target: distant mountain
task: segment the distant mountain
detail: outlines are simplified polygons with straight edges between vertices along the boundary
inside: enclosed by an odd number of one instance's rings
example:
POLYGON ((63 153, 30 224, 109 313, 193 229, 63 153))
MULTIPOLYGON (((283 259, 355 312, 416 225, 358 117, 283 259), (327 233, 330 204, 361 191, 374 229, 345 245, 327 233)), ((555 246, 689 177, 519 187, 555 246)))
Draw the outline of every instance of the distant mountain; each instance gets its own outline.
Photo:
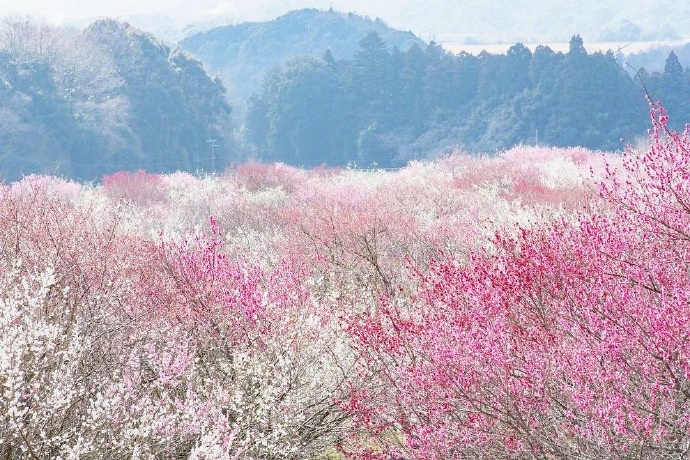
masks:
POLYGON ((380 20, 372 20, 352 13, 346 14, 330 10, 304 9, 291 12, 272 21, 245 23, 217 28, 192 35, 180 42, 180 46, 203 61, 210 73, 220 75, 228 88, 231 98, 245 100, 260 90, 265 73, 298 56, 306 55, 321 58, 328 49, 336 60, 352 58, 359 48, 359 41, 372 31, 377 32, 388 47, 396 47, 403 51, 408 49, 414 44, 424 47, 424 42, 413 34, 392 29, 380 20))
POLYGON ((516 42, 544 44, 567 42, 572 35, 579 33, 587 43, 606 41, 644 41, 690 39, 690 2, 682 0, 530 0, 497 1, 477 0, 261 0, 241 1, 219 0, 170 0, 166 2, 100 1, 73 0, 68 2, 28 1, 21 2, 14 0, 8 9, 3 1, 0 10, 11 12, 13 2, 17 13, 59 17, 63 22, 82 27, 85 17, 115 16, 152 33, 157 37, 173 42, 194 33, 220 26, 248 22, 269 21, 290 11, 306 8, 333 9, 341 11, 352 11, 364 17, 381 18, 391 27, 401 30, 410 30, 425 41, 488 44, 502 43, 510 45, 516 42))
POLYGON ((144 169, 154 172, 206 169, 223 166, 233 152, 230 119, 231 108, 226 101, 222 84, 205 73, 200 62, 178 49, 171 49, 151 36, 124 23, 108 20, 96 21, 83 32, 52 28, 26 20, 5 24, 12 33, 0 34, 0 179, 12 180, 29 173, 53 173, 81 179, 95 179, 113 171, 144 169), (213 148, 208 142, 214 138, 213 148))
MULTIPOLYGON (((675 0, 516 0, 510 1, 454 0, 256 0, 241 2, 217 0, 171 1, 172 6, 161 9, 160 13, 171 16, 177 25, 192 24, 194 29, 246 22, 267 21, 291 11, 306 8, 334 9, 342 11, 354 11, 363 16, 383 18, 387 24, 396 29, 410 30, 423 39, 442 43, 447 39, 461 43, 472 41, 481 44, 501 43, 512 44, 516 42, 531 43, 567 42, 572 35, 579 33, 588 44, 597 41, 645 41, 690 38, 690 2, 675 0)), ((166 31, 157 19, 140 17, 133 23, 158 34, 166 31)))
POLYGON ((473 41, 481 44, 525 42, 533 43, 566 42, 574 34, 580 34, 587 42, 604 41, 630 41, 677 40, 690 32, 690 9, 688 3, 675 0, 657 0, 653 2, 642 0, 580 0, 576 2, 569 0, 518 0, 510 2, 498 2, 475 0, 464 1, 461 5, 452 0, 434 0, 423 7, 416 0, 401 0, 399 9, 385 18, 397 27, 401 22, 398 16, 404 13, 407 21, 419 23, 413 30, 427 30, 430 37, 441 43, 449 39, 443 35, 452 34, 454 42, 473 41))

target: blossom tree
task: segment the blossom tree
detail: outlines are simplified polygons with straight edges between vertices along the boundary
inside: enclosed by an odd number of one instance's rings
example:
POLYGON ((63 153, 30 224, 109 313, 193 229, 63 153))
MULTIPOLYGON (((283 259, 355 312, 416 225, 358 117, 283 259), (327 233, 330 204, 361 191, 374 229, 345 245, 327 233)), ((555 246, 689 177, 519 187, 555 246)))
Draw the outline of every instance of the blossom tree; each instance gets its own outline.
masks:
POLYGON ((574 220, 563 219, 519 231, 516 236, 496 234, 490 251, 474 251, 467 262, 443 259, 427 271, 416 270, 422 286, 413 299, 385 299, 376 311, 351 317, 349 329, 365 361, 360 372, 376 382, 366 391, 355 391, 342 404, 369 435, 370 445, 355 444, 349 454, 357 458, 387 458, 391 455, 417 459, 534 457, 565 458, 684 458, 690 449, 690 426, 688 336, 690 325, 687 267, 690 225, 690 146, 689 129, 680 135, 666 130, 667 117, 661 107, 652 108, 652 146, 645 152, 626 151, 621 169, 610 168, 600 186, 601 202, 594 202, 574 220))
POLYGON ((303 260, 285 260, 269 272, 245 260, 231 260, 224 251, 218 220, 210 218, 211 235, 195 234, 178 241, 162 241, 153 255, 160 270, 156 272, 146 271, 139 287, 141 303, 148 313, 166 323, 170 329, 183 331, 195 351, 194 363, 190 371, 197 406, 209 407, 223 414, 226 433, 236 433, 234 448, 245 458, 299 458, 325 451, 335 443, 349 417, 340 410, 336 400, 352 366, 352 356, 338 331, 337 317, 314 301, 307 288, 308 270, 303 260))

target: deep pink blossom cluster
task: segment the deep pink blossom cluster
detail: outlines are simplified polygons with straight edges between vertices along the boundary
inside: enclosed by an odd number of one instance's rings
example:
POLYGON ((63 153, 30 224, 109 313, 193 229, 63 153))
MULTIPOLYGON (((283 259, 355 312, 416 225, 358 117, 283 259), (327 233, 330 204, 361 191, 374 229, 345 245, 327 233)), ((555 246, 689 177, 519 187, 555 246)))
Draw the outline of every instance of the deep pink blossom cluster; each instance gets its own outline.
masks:
POLYGON ((574 216, 544 223, 510 236, 495 234, 491 251, 473 251, 466 263, 452 258, 440 260, 427 271, 416 271, 421 286, 415 298, 387 300, 372 314, 353 316, 349 326, 365 359, 364 369, 375 370, 378 389, 345 404, 362 427, 379 436, 380 442, 373 448, 355 451, 355 457, 386 458, 393 456, 419 459, 486 458, 684 458, 690 447, 690 280, 687 269, 690 256, 690 142, 688 129, 681 135, 666 131, 666 116, 662 108, 653 109, 652 147, 646 152, 626 151, 621 170, 608 167, 599 191, 603 200, 574 216))

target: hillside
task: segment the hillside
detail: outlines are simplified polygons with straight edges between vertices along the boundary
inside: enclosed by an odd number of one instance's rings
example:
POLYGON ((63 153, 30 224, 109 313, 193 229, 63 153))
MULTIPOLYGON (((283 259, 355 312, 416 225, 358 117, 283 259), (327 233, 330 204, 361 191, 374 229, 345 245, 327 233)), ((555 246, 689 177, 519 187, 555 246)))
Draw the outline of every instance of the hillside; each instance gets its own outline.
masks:
POLYGON ((247 99, 261 88, 262 80, 266 72, 297 56, 306 55, 321 58, 328 49, 336 59, 351 59, 358 49, 358 42, 371 31, 377 32, 388 46, 406 50, 413 44, 424 46, 423 42, 412 33, 392 29, 380 20, 372 20, 352 13, 346 14, 330 10, 304 9, 290 12, 274 20, 265 22, 251 22, 215 28, 206 32, 197 33, 181 41, 181 48, 192 53, 205 63, 210 73, 220 75, 228 88, 231 99, 247 99))
MULTIPOLYGON (((587 53, 581 37, 571 38, 568 53, 555 52, 544 45, 532 52, 522 44, 512 45, 507 54, 451 55, 433 43, 423 49, 415 46, 402 53, 388 48, 374 32, 360 42, 360 49, 352 59, 337 61, 305 57, 292 60, 269 74, 261 92, 250 99, 245 127, 246 139, 256 146, 257 158, 306 166, 322 164, 343 165, 353 162, 361 166, 399 167, 410 161, 458 149, 474 153, 498 152, 516 145, 584 146, 591 149, 616 150, 622 148, 621 139, 632 141, 644 133, 645 99, 641 85, 626 74, 613 53, 587 53)), ((687 119, 690 109, 681 96, 687 87, 682 66, 672 58, 666 72, 645 79, 651 96, 666 103, 673 120, 687 119)))
POLYGON ((179 50, 169 48, 151 36, 126 24, 110 20, 97 21, 83 32, 54 28, 25 20, 13 22, 7 19, 0 41, 0 171, 3 179, 10 180, 32 173, 46 172, 84 179, 96 179, 106 173, 124 169, 145 169, 162 172, 179 170, 211 169, 212 162, 207 139, 216 139, 218 164, 226 162, 232 150, 230 112, 220 81, 211 79, 204 71, 200 63, 179 50))
MULTIPOLYGON (((9 181, 30 173, 46 172, 82 179, 96 179, 119 170, 159 172, 223 170, 230 163, 247 158, 310 167, 322 164, 397 167, 415 159, 430 158, 456 149, 471 153, 497 152, 515 145, 583 146, 595 150, 620 150, 622 140, 634 143, 644 132, 646 102, 642 85, 621 66, 620 57, 611 52, 588 52, 580 35, 572 36, 566 53, 541 45, 532 50, 517 42, 504 54, 450 54, 437 44, 425 44, 412 34, 388 28, 383 22, 349 14, 311 9, 293 12, 272 21, 218 28, 186 38, 181 44, 199 55, 204 62, 126 23, 108 19, 97 21, 81 32, 24 21, 5 20, 0 35, 0 175, 9 181), (206 69, 223 77, 210 78, 206 69), (235 122, 241 123, 241 130, 232 130, 235 122)), ((690 74, 675 54, 667 55, 662 72, 641 72, 651 99, 663 101, 675 125, 690 117, 690 105, 687 101, 690 74)))

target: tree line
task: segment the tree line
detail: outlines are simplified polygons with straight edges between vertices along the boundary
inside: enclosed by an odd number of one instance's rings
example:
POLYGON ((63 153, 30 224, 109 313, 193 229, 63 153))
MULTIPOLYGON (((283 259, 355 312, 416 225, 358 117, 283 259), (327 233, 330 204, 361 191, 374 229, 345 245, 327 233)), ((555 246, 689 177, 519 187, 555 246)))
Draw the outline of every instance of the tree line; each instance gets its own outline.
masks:
POLYGON ((352 59, 337 59, 328 51, 321 59, 298 56, 266 75, 261 91, 250 98, 244 133, 259 159, 308 166, 324 163, 338 165, 354 162, 359 165, 400 166, 410 160, 453 149, 471 152, 492 152, 520 144, 559 146, 577 145, 600 150, 621 150, 621 140, 632 142, 646 131, 647 104, 641 79, 652 99, 663 101, 675 119, 688 119, 690 115, 690 74, 684 70, 673 51, 668 57, 664 72, 649 74, 642 68, 632 77, 614 51, 587 53, 580 35, 571 38, 568 53, 556 52, 547 46, 538 46, 533 52, 521 43, 515 44, 503 55, 489 53, 452 55, 433 42, 424 48, 414 44, 406 51, 388 47, 376 32, 371 32, 359 42, 359 49, 352 59))

